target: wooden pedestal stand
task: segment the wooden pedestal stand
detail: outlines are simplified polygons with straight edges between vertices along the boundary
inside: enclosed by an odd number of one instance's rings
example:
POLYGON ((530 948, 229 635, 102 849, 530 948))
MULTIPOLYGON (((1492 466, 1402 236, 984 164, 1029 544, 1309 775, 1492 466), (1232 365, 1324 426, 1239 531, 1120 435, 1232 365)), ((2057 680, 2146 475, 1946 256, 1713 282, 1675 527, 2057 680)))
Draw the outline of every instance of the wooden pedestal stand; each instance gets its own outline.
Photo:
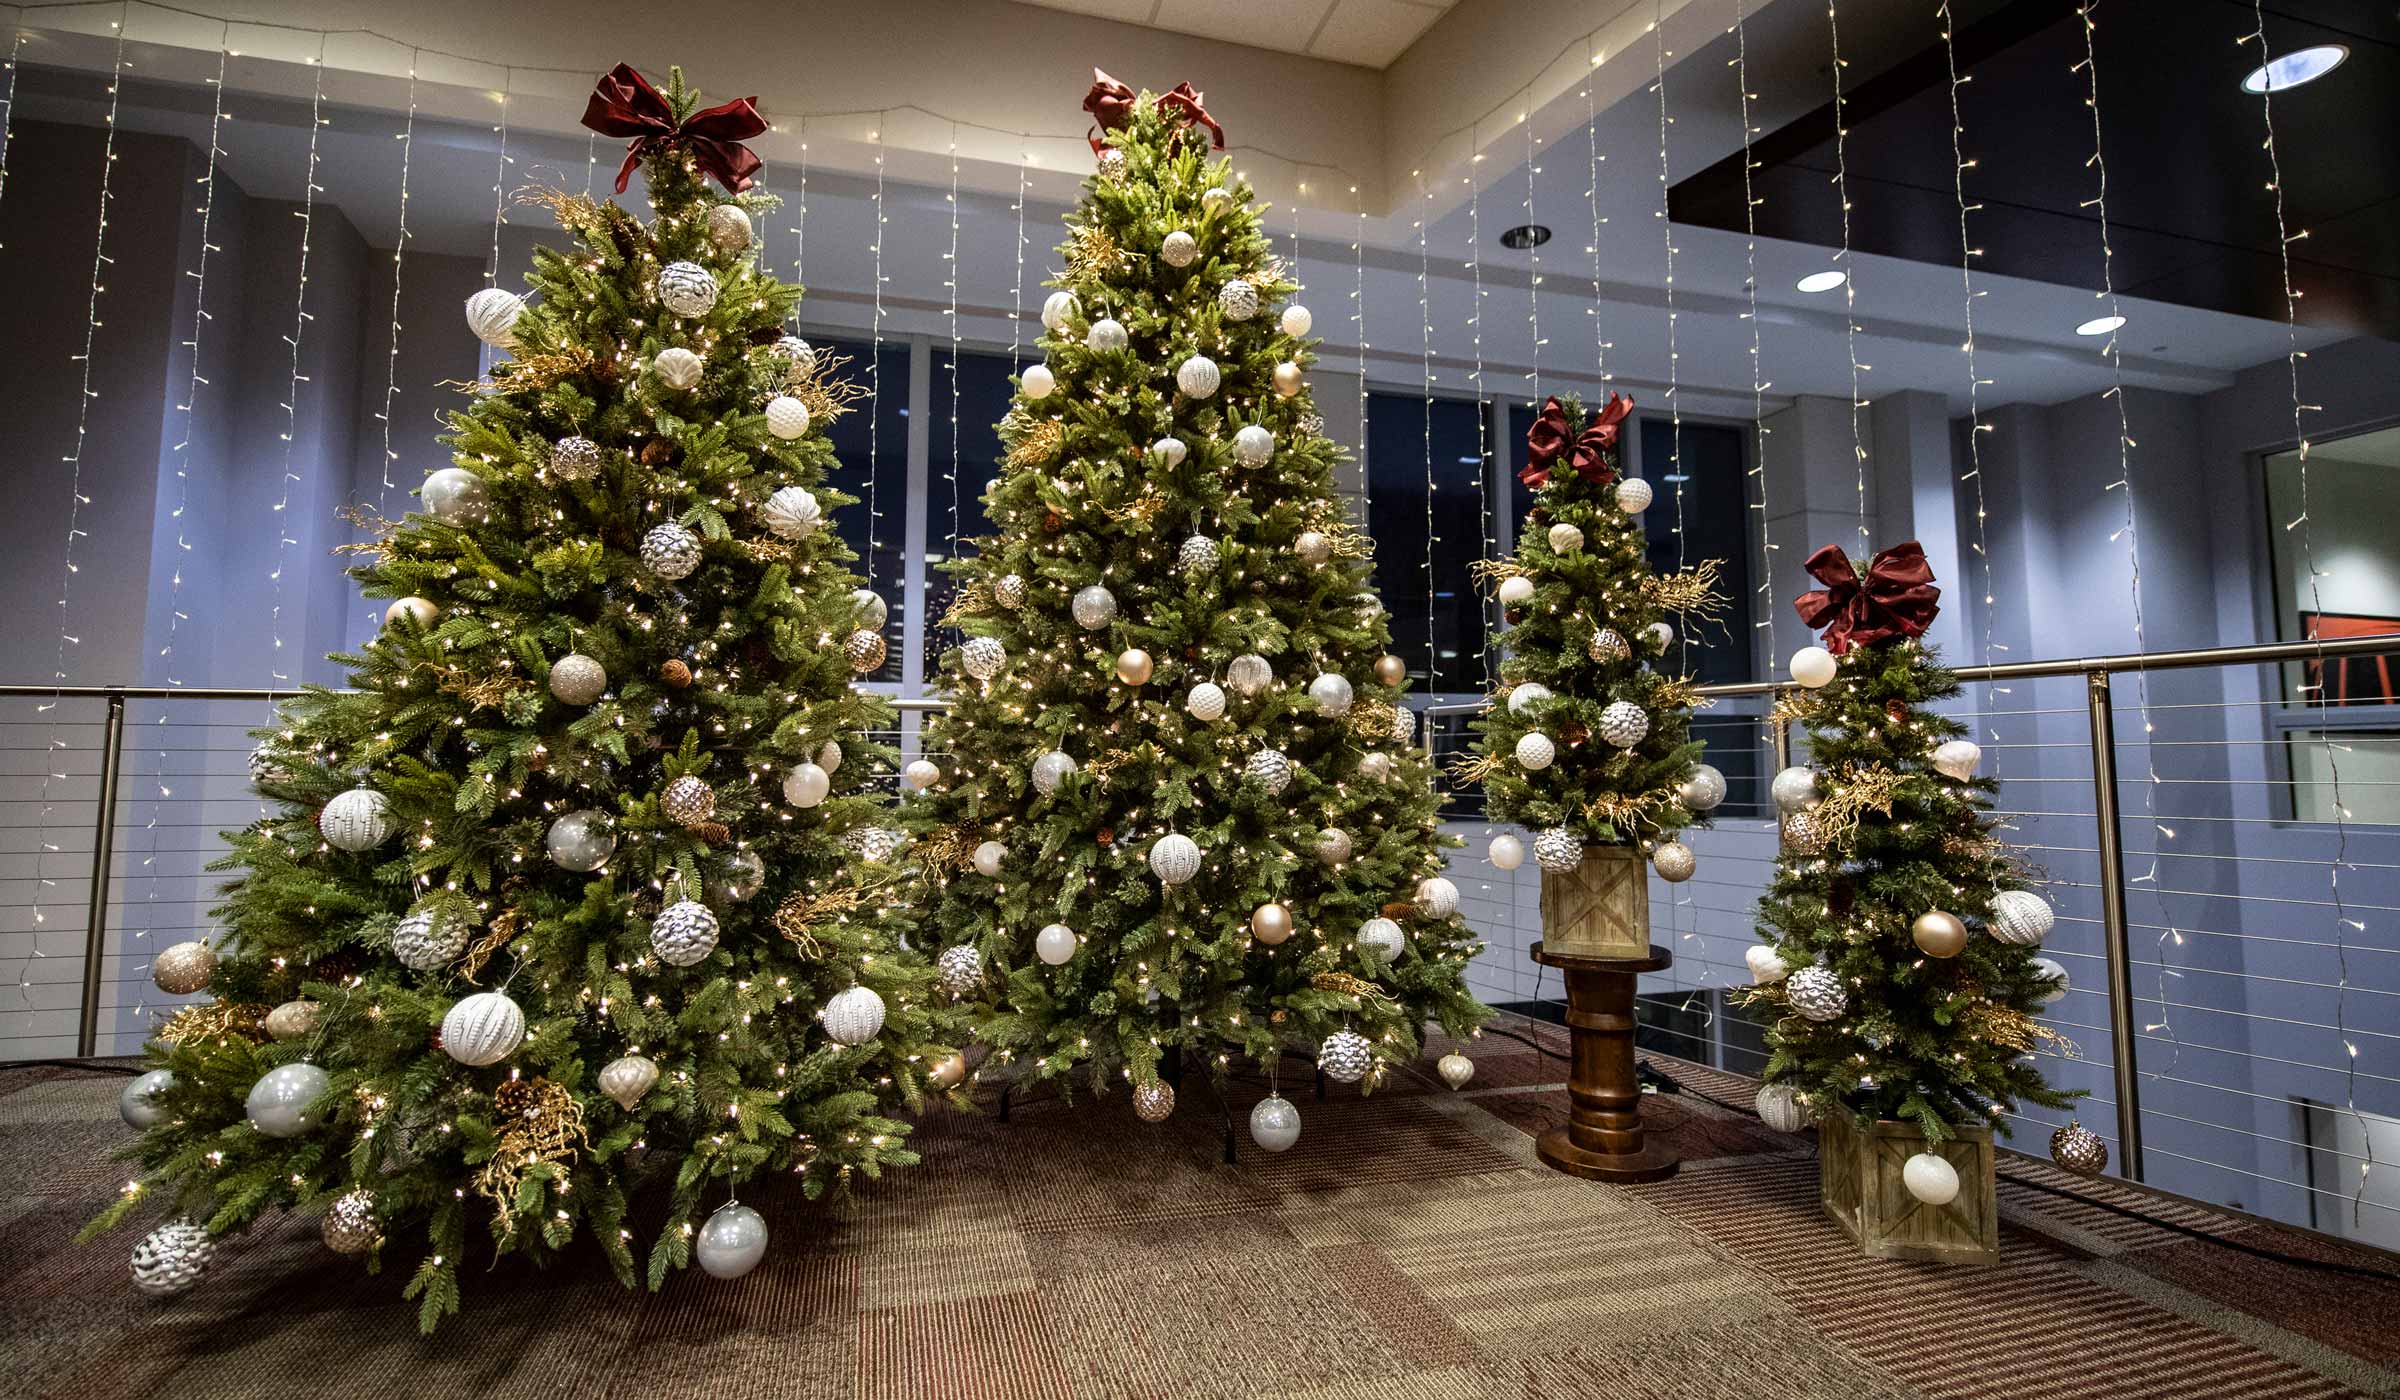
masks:
POLYGON ((1640 1090, 1636 1074, 1634 1001, 1638 974, 1665 969, 1673 960, 1664 948, 1651 944, 1646 957, 1600 958, 1550 954, 1539 941, 1530 950, 1534 961, 1563 970, 1568 1006, 1566 1021, 1572 1036, 1572 1066, 1569 1079, 1570 1113, 1568 1124, 1545 1133, 1537 1140, 1537 1156, 1558 1171, 1587 1179, 1630 1183, 1663 1179, 1676 1173, 1680 1160, 1665 1144, 1646 1141, 1640 1117, 1640 1090))

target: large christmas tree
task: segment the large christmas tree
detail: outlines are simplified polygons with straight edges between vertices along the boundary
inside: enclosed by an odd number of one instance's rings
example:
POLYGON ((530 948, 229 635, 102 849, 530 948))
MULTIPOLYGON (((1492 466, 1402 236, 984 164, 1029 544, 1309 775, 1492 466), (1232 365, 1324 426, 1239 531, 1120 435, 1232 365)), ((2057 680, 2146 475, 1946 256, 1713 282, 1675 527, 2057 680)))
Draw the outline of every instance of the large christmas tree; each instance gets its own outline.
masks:
MULTIPOLYGON (((1714 561, 1671 576, 1653 572, 1641 516, 1653 497, 1647 481, 1620 478, 1618 435, 1632 403, 1612 394, 1606 406, 1587 415, 1579 402, 1549 398, 1528 434, 1528 460, 1518 475, 1535 492, 1514 557, 1480 568, 1495 583, 1509 628, 1498 688, 1478 724, 1483 738, 1470 775, 1481 780, 1490 817, 1536 829, 1536 854, 1544 870, 1563 874, 1579 865, 1589 844, 1647 848, 1660 875, 1673 882, 1691 877, 1695 857, 1673 835, 1722 801, 1725 780, 1698 760, 1703 746, 1688 737, 1694 683, 1669 667, 1677 636, 1670 618, 1708 617, 1720 609, 1714 561)), ((1503 833, 1492 840, 1492 860, 1513 869, 1524 855, 1517 837, 1503 833)))
POLYGON ((1921 548, 1912 541, 1881 552, 1862 571, 1834 545, 1817 551, 1806 567, 1825 587, 1798 600, 1802 616, 1825 640, 1794 657, 1793 677, 1805 686, 1809 764, 1777 775, 1773 794, 1783 813, 1784 852, 1758 917, 1771 942, 1751 949, 1752 1001, 1773 1014, 1761 1109, 1770 1122, 1792 1128, 1814 1113, 1846 1110, 1863 1121, 1907 1120, 1937 1145, 1963 1125, 1993 1124, 2021 1100, 2059 1108, 2071 1098, 2047 1087, 2028 1053, 2053 1035, 2033 1015, 2065 991, 2064 969, 2036 954, 2053 916, 1991 829, 1992 780, 1976 775, 1981 753, 1959 722, 1930 708, 1959 694, 1959 682, 1919 639, 1935 616, 1938 592, 1921 548))
MULTIPOLYGON (((938 769, 915 817, 928 837, 926 946, 940 946, 945 983, 982 1007, 981 1035, 1004 1059, 1045 1078, 1087 1068, 1096 1086, 1129 1078, 1144 1116, 1165 1117, 1184 1050, 1221 1075, 1238 1057, 1272 1066, 1287 1049, 1313 1053, 1334 1079, 1368 1081, 1415 1052, 1427 1018, 1464 1033, 1486 1014, 1462 987, 1464 963, 1478 950, 1447 879, 1428 763, 1398 702, 1406 676, 1368 583, 1368 547, 1333 495, 1339 449, 1323 435, 1309 398, 1310 314, 1272 252, 1249 187, 1209 153, 1213 123, 1188 85, 1153 99, 1099 76, 1086 105, 1107 135, 1061 251, 1066 266, 1044 308, 1043 362, 1027 368, 1001 432, 1010 452, 985 501, 997 532, 957 565, 963 597, 951 618, 968 636, 941 664, 955 707, 928 727, 938 769)), ((1259 1140, 1289 1145, 1271 1124, 1259 1140)))
POLYGON ((764 128, 747 101, 700 112, 678 73, 663 94, 623 66, 602 80, 585 122, 632 141, 655 215, 647 224, 611 203, 544 191, 572 246, 536 251, 529 301, 495 287, 468 303, 470 326, 503 356, 447 438, 457 464, 426 479, 421 513, 387 529, 355 575, 370 596, 393 598, 385 632, 350 658, 351 691, 314 690, 287 705, 252 766, 278 811, 232 836, 221 948, 182 944, 157 960, 161 986, 215 996, 163 1028, 126 1106, 143 1177, 102 1223, 152 1202, 179 1215, 135 1252, 136 1281, 154 1292, 189 1286, 219 1237, 278 1207, 324 1213, 326 1242, 346 1254, 408 1240, 425 1325, 454 1309, 474 1232, 500 1252, 559 1253, 588 1232, 629 1284, 644 1246, 651 1286, 693 1255, 721 1277, 745 1271, 765 1248, 765 1224, 730 1188, 763 1172, 799 1172, 812 1195, 914 1158, 891 1111, 964 1073, 939 1040, 928 969, 877 933, 872 911, 896 841, 864 783, 892 755, 861 740, 889 711, 851 680, 882 657, 827 513, 851 500, 823 485, 833 455, 821 429, 847 397, 828 363, 781 329, 800 295, 754 262, 755 157, 737 142, 764 128), (632 1233, 635 1190, 654 1181, 667 1199, 646 1247, 632 1233))

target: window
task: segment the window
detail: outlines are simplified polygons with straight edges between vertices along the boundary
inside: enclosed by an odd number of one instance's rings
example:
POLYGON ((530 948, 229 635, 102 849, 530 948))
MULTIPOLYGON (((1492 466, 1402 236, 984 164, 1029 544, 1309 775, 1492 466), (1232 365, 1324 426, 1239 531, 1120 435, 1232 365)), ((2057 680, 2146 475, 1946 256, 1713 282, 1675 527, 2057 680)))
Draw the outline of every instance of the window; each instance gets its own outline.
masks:
POLYGON ((1487 552, 1483 536, 1489 458, 1483 430, 1485 405, 1475 400, 1425 397, 1421 394, 1370 392, 1367 439, 1367 527, 1377 546, 1372 584, 1386 606, 1394 653, 1407 660, 1418 694, 1480 694, 1488 681, 1483 656, 1487 628, 1486 607, 1469 571, 1487 552))
POLYGON ((932 350, 926 538, 923 549, 927 616, 925 674, 932 675, 940 654, 957 641, 955 634, 930 626, 947 613, 956 585, 942 566, 956 555, 974 553, 973 537, 991 532, 981 501, 988 481, 999 474, 1003 450, 995 427, 1012 405, 1011 359, 1005 354, 964 351, 957 356, 954 379, 951 347, 940 345, 932 350))
POLYGON ((841 376, 873 391, 826 427, 838 460, 828 475, 829 486, 858 498, 858 504, 833 511, 836 529, 858 558, 853 567, 887 604, 885 665, 865 680, 896 683, 901 680, 906 601, 904 545, 908 472, 909 343, 887 339, 878 352, 867 342, 811 337, 820 356, 842 355, 841 376))

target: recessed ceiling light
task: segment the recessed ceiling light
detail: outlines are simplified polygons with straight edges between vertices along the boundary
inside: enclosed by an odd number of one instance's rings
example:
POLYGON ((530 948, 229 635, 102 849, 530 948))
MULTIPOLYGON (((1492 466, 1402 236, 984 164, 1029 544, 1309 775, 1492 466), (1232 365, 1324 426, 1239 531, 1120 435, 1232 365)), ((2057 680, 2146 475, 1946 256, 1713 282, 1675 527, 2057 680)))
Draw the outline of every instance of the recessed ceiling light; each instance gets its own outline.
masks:
POLYGON ((2126 318, 2120 315, 2112 315, 2092 319, 2078 325, 2074 332, 2080 336, 2097 336, 2109 334, 2126 325, 2126 318))
POLYGON ((1826 270, 1803 276, 1797 283, 1797 289, 1805 293, 1819 293, 1842 286, 1846 280, 1846 274, 1838 270, 1826 270))
POLYGON ((1538 247, 1550 241, 1552 232, 1548 227, 1536 224, 1528 224, 1507 229, 1499 235, 1499 240, 1503 246, 1513 250, 1520 250, 1538 247))
POLYGON ((2341 64, 2349 55, 2349 49, 2340 43, 2309 47, 2275 57, 2246 75, 2240 84, 2244 91, 2254 94, 2288 90, 2322 77, 2341 64))

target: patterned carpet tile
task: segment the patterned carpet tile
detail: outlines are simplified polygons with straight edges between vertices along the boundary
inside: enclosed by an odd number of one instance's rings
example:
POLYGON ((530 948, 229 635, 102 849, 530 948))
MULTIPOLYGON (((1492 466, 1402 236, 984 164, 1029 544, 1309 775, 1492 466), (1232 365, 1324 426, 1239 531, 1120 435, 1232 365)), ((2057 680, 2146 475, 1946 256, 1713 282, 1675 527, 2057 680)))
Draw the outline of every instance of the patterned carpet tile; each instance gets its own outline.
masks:
POLYGON ((1743 1400, 1907 1400, 1916 1393, 1843 1354, 1800 1327, 1786 1324, 1768 1331, 1753 1320, 1701 1316, 1690 1327, 1651 1334, 1626 1347, 1576 1346, 1521 1362, 1527 1394, 1547 1400, 1694 1400, 1695 1396, 1743 1400))
MULTIPOLYGON (((1643 1128, 1648 1137, 1665 1142, 1683 1162, 1791 1151, 1805 1143, 1790 1136, 1774 1132, 1753 1119, 1728 1113, 1684 1096, 1660 1093, 1645 1096, 1642 1102, 1643 1128)), ((1533 1137, 1568 1122, 1569 1101, 1563 1088, 1477 1096, 1470 1102, 1533 1137)))
MULTIPOLYGON (((2010 1179, 2065 1190, 2221 1237, 2232 1237, 2256 1228, 2251 1222, 2114 1184, 2108 1180, 2077 1177, 2046 1162, 2005 1154, 1999 1161, 1999 1198, 2003 1211, 2016 1222, 2060 1236, 2061 1240, 2087 1252, 2108 1254, 2180 1244, 2189 1238, 2181 1233, 2014 1182, 2010 1179)), ((2033 1143, 2019 1144, 2032 1151, 2033 1143)))
POLYGON ((853 1374, 838 1376, 847 1385, 825 1392, 869 1400, 1071 1400, 1078 1395, 1055 1340, 1047 1301, 1030 1291, 991 1297, 873 1309, 858 1317, 853 1374))
MULTIPOLYGON (((2262 1259, 2238 1257, 2199 1241, 2184 1240, 2123 1258, 2121 1262, 2197 1294, 2381 1366, 2400 1367, 2400 1282, 2319 1271, 2262 1259)), ((2274 1232, 2277 1251, 2390 1271, 2395 1268, 2389 1259, 2308 1237, 2274 1232)))
POLYGON ((1249 1141, 1245 1126, 1241 1138, 1240 1167, 1249 1180, 1274 1193, 1317 1193, 1383 1183, 1453 1177, 1515 1169, 1519 1163, 1473 1134, 1461 1120, 1421 1098, 1392 1098, 1380 1092, 1372 1098, 1295 1099, 1302 1121, 1302 1136, 1296 1146, 1280 1154, 1265 1153, 1249 1141))
POLYGON ((1017 1227, 1031 1233, 1151 1219, 1218 1216, 1260 1210, 1271 1204, 1269 1195, 1220 1163, 1220 1124, 1184 1110, 1162 1125, 1139 1121, 1124 1095, 1096 1100, 1085 1094, 1071 1103, 1053 1101, 1014 1110, 1010 1122, 990 1126, 996 1169, 1006 1189, 1008 1208, 1017 1227))

